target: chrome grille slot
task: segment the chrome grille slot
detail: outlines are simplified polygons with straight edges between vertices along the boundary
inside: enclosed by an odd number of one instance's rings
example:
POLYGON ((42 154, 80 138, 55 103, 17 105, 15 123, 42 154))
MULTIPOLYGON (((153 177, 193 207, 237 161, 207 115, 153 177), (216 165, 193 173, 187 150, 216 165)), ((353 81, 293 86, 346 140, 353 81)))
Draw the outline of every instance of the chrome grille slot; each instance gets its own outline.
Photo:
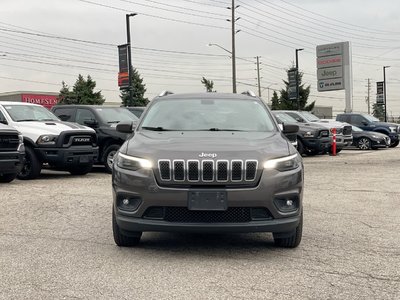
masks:
POLYGON ((320 130, 319 135, 319 137, 328 137, 329 135, 329 131, 327 130, 320 130))
POLYGON ((175 160, 173 163, 173 172, 174 180, 177 181, 184 181, 185 179, 185 174, 184 161, 182 160, 175 160))
POLYGON ((217 161, 217 181, 221 182, 225 182, 228 181, 228 169, 229 163, 226 159, 226 161, 217 161))
POLYGON ((241 181, 242 179, 242 169, 243 162, 240 160, 233 160, 231 163, 231 180, 234 181, 241 181))
POLYGON ((200 166, 199 161, 195 161, 191 160, 193 161, 188 161, 188 181, 199 181, 200 173, 200 166))
POLYGON ((171 162, 168 160, 159 160, 158 164, 159 164, 160 175, 161 179, 167 181, 171 180, 171 162))
POLYGON ((214 161, 210 160, 203 160, 202 163, 202 180, 205 182, 212 182, 214 179, 214 161))
POLYGON ((252 181, 254 180, 256 176, 257 166, 258 162, 256 161, 252 161, 248 160, 246 161, 245 174, 245 180, 248 181, 252 181))

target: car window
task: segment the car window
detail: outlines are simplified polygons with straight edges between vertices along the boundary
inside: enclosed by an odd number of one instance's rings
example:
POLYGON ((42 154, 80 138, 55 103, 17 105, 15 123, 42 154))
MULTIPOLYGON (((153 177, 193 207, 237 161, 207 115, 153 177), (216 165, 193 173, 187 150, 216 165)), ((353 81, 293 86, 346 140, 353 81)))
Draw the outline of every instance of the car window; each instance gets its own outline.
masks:
POLYGON ((366 126, 362 123, 367 121, 365 119, 363 116, 359 115, 353 115, 352 114, 350 123, 355 125, 356 126, 366 126))
POLYGON ((73 108, 55 108, 54 113, 63 121, 73 121, 73 114, 75 109, 73 108))
POLYGON ((8 124, 8 122, 7 122, 5 117, 1 111, 0 112, 0 123, 4 124, 8 124))
POLYGON ((276 126, 272 117, 259 100, 225 99, 169 99, 164 101, 159 101, 151 105, 141 124, 141 129, 152 129, 156 128, 168 130, 191 130, 195 131, 208 130, 217 131, 221 130, 248 131, 259 131, 261 132, 277 130, 276 126))
POLYGON ((76 113, 76 117, 75 122, 81 124, 81 125, 85 125, 85 121, 92 121, 96 120, 96 118, 95 116, 90 110, 86 109, 80 109, 78 108, 76 113))
POLYGON ((95 109, 101 120, 105 123, 111 124, 114 123, 118 123, 122 121, 137 121, 138 119, 135 115, 130 112, 125 108, 121 107, 99 107, 95 109))
POLYGON ((305 120, 300 116, 296 113, 292 112, 286 112, 286 114, 290 116, 296 120, 298 122, 305 122, 305 120))
POLYGON ((6 105, 4 107, 10 116, 15 122, 32 121, 59 121, 59 119, 51 112, 42 106, 30 105, 6 105))

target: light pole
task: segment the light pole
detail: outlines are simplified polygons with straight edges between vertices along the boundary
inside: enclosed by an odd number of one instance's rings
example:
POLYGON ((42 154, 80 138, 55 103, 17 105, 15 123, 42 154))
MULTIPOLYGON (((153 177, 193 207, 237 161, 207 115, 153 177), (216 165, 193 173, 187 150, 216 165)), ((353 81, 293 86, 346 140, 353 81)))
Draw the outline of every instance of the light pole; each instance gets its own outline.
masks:
POLYGON ((387 107, 386 90, 386 78, 385 69, 391 67, 389 66, 383 66, 383 72, 384 88, 384 121, 387 122, 387 107))
POLYGON ((299 49, 295 49, 296 59, 296 95, 297 105, 297 109, 300 110, 300 106, 299 91, 299 71, 298 56, 298 52, 303 50, 305 49, 301 48, 299 49))
POLYGON ((213 43, 209 43, 208 46, 215 46, 225 51, 230 54, 230 56, 232 59, 232 87, 233 93, 236 93, 236 68, 235 57, 232 51, 230 51, 227 49, 217 44, 213 43))
POLYGON ((209 43, 206 45, 211 47, 212 46, 220 47, 219 48, 227 52, 231 55, 232 55, 232 52, 227 49, 223 47, 218 44, 213 43, 209 43))
POLYGON ((270 100, 270 87, 274 85, 276 85, 279 83, 272 83, 270 84, 266 87, 261 90, 263 91, 267 89, 268 91, 268 93, 267 104, 270 100))
POLYGON ((132 69, 131 49, 130 29, 130 22, 129 18, 137 15, 136 13, 132 13, 130 14, 126 14, 126 19, 127 37, 128 57, 128 69, 129 89, 129 104, 132 105, 133 105, 133 94, 132 79, 132 75, 133 67, 132 69))

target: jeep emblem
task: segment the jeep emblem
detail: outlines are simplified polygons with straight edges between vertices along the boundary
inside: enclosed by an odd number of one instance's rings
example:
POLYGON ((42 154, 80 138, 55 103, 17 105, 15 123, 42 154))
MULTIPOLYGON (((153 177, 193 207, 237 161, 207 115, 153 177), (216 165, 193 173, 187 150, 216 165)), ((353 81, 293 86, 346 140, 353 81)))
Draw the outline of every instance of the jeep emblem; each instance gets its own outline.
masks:
POLYGON ((217 156, 217 154, 215 153, 207 153, 201 152, 203 153, 199 154, 199 157, 202 158, 216 158, 217 156))

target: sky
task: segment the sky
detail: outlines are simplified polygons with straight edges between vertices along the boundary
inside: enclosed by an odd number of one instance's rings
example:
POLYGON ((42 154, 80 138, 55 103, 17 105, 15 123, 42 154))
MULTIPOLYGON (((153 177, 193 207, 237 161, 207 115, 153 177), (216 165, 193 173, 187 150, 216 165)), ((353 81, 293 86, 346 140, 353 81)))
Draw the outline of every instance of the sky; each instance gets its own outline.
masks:
MULTIPOLYGON (((72 87, 79 74, 91 76, 108 102, 119 102, 119 89, 117 84, 118 64, 117 45, 126 43, 126 13, 138 13, 131 18, 132 64, 139 72, 147 89, 146 95, 150 100, 163 90, 170 90, 177 93, 206 91, 201 82, 203 76, 214 82, 214 89, 220 92, 232 92, 231 46, 231 23, 227 21, 231 16, 232 0, 67 0, 1 0, 0 13, 0 92, 25 91, 59 92, 62 81, 72 87)), ((236 17, 241 17, 236 23, 236 54, 238 93, 249 89, 257 92, 256 56, 260 57, 262 98, 267 101, 274 91, 285 87, 282 80, 287 78, 286 71, 295 61, 295 48, 304 48, 299 54, 299 67, 303 74, 303 83, 311 87, 310 102, 315 100, 317 106, 332 106, 334 114, 343 112, 345 105, 345 91, 317 92, 316 63, 316 45, 349 41, 352 49, 353 87, 353 111, 367 112, 368 78, 370 83, 370 93, 371 105, 376 100, 376 81, 383 81, 383 66, 390 66, 386 71, 387 93, 387 111, 390 116, 400 116, 400 0, 373 0, 235 0, 236 17)))

